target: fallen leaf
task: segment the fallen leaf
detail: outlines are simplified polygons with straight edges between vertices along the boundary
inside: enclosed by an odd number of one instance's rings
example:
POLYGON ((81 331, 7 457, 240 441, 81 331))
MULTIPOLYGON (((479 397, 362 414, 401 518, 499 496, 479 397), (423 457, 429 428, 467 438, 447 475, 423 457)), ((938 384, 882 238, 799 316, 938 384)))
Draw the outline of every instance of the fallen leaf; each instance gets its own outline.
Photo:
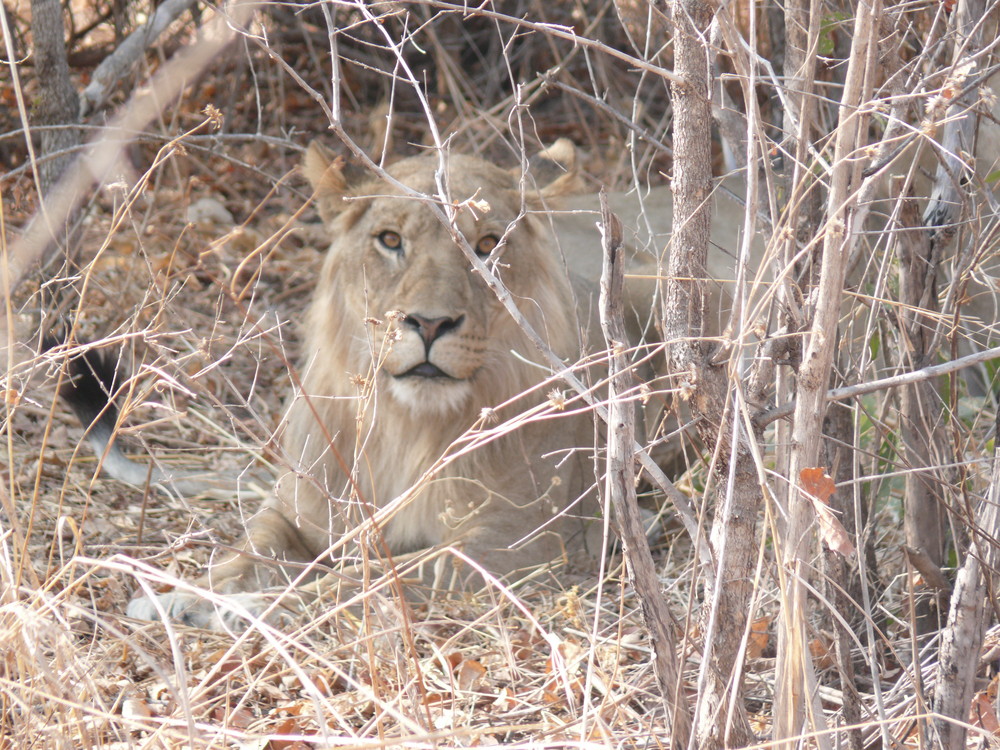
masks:
POLYGON ((503 687, 498 691, 497 696, 492 705, 500 711, 510 711, 516 703, 514 694, 509 688, 503 687))
POLYGON ((482 664, 477 661, 468 659, 462 661, 455 671, 456 678, 459 689, 465 691, 473 689, 475 685, 485 674, 487 670, 482 664))
POLYGON ((238 708, 230 711, 228 707, 218 707, 213 712, 213 719, 218 722, 224 727, 232 729, 247 729, 253 722, 255 718, 252 712, 246 708, 238 708))
MULTIPOLYGON (((267 746, 268 750, 311 750, 312 746, 305 743, 298 739, 286 739, 279 736, 272 736, 267 746)), ((282 721, 274 728, 274 735, 290 735, 302 733, 297 720, 293 718, 289 718, 282 721)))
POLYGON ((125 699, 122 703, 121 710, 122 717, 127 720, 134 719, 150 718, 153 714, 152 710, 147 702, 140 698, 133 697, 125 699))

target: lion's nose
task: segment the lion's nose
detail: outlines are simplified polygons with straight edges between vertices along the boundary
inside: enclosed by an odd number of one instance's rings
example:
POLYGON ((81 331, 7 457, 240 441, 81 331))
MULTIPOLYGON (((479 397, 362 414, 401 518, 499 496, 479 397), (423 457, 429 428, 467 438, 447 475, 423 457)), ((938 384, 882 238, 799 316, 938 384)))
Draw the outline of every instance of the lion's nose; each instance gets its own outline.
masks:
POLYGON ((445 317, 428 318, 417 314, 409 314, 404 318, 404 323, 414 329, 422 338, 428 351, 433 343, 439 338, 451 331, 457 329, 464 322, 464 315, 455 318, 445 317))

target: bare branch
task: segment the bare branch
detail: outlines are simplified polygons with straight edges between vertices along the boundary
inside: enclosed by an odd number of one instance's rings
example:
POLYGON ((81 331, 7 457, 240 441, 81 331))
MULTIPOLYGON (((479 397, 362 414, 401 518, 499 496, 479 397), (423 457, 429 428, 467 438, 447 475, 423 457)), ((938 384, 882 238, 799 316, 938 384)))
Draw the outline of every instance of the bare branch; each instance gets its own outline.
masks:
MULTIPOLYGON (((840 401, 866 394, 926 381, 970 367, 1000 358, 1000 347, 995 347, 990 349, 979 351, 954 360, 930 366, 913 371, 885 378, 829 390, 824 396, 826 402, 840 401)), ((755 423, 762 427, 774 421, 791 416, 795 408, 795 402, 790 402, 769 410, 755 418, 755 423)))
POLYGON ((623 289, 625 258, 621 221, 609 210, 606 193, 600 193, 603 260, 600 295, 600 318, 608 350, 609 370, 607 461, 605 492, 614 509, 630 578, 640 600, 644 621, 649 632, 654 656, 654 663, 665 711, 670 723, 672 748, 687 750, 691 732, 691 719, 676 658, 677 649, 672 625, 674 621, 663 597, 637 505, 633 456, 635 451, 634 402, 626 396, 633 388, 623 310, 623 289))
POLYGON ((114 85, 138 63, 147 49, 152 45, 174 20, 193 5, 197 0, 166 0, 158 5, 148 21, 129 35, 95 70, 90 82, 80 95, 80 112, 81 118, 104 104, 114 85))

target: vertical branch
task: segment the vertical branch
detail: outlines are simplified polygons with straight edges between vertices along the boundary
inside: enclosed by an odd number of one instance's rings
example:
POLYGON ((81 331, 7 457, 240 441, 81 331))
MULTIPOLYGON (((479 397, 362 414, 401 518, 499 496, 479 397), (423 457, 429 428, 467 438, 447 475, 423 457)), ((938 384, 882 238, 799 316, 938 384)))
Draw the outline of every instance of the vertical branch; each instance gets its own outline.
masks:
MULTIPOLYGON (((792 438, 792 450, 788 481, 796 489, 803 469, 815 467, 820 455, 823 418, 826 412, 825 390, 828 386, 833 360, 833 353, 847 263, 857 234, 854 222, 858 188, 861 182, 861 160, 856 158, 866 139, 868 116, 862 106, 870 96, 875 65, 877 20, 881 12, 881 0, 858 3, 849 63, 836 136, 826 223, 823 229, 823 248, 815 315, 805 341, 803 360, 798 374, 792 438)), ((806 580, 810 567, 814 538, 811 529, 811 499, 793 490, 789 500, 789 519, 782 547, 782 566, 788 577, 784 584, 784 609, 780 629, 774 725, 777 740, 800 735, 805 726, 806 700, 812 692, 815 675, 806 645, 806 580)), ((821 711, 812 711, 813 729, 823 729, 821 711)), ((818 737, 819 744, 828 744, 828 740, 818 737)))
MULTIPOLYGON (((974 88, 953 100, 947 110, 932 196, 925 212, 925 220, 928 225, 942 228, 943 237, 936 237, 935 242, 953 236, 957 217, 963 206, 963 187, 967 182, 971 171, 967 161, 974 152, 973 146, 976 121, 970 114, 975 106, 979 92, 974 88)), ((954 18, 955 30, 953 68, 949 75, 950 83, 956 90, 961 89, 965 79, 971 71, 961 63, 981 48, 983 27, 986 21, 986 0, 959 0, 954 18)))
POLYGON ((610 498, 618 525, 630 581, 639 599, 643 618, 649 633, 654 657, 654 667, 670 726, 672 747, 676 750, 686 750, 690 738, 691 722, 676 657, 676 647, 671 630, 673 620, 662 594, 640 516, 635 493, 635 443, 633 387, 623 313, 624 252, 622 224, 608 207, 606 193, 600 193, 603 265, 600 289, 600 320, 608 348, 609 370, 607 461, 605 493, 610 498))
MULTIPOLYGON (((992 472, 987 498, 980 504, 972 524, 972 539, 967 557, 957 576, 946 627, 943 631, 939 660, 936 672, 934 704, 935 724, 940 750, 964 750, 966 746, 966 723, 973 694, 985 628, 987 595, 986 575, 1000 566, 1000 547, 996 541, 1000 536, 1000 452, 995 447, 992 472)), ((996 592, 995 580, 988 591, 996 592)), ((996 428, 1000 430, 1000 412, 996 428)))
MULTIPOLYGON (((945 548, 944 498, 935 465, 945 463, 936 459, 937 446, 946 445, 942 429, 942 415, 934 381, 923 381, 902 389, 900 402, 901 454, 908 470, 905 479, 903 520, 907 547, 920 551, 937 569, 943 565, 945 548)), ((930 235, 923 227, 917 203, 914 199, 900 196, 899 222, 901 231, 894 233, 899 261, 900 326, 900 366, 905 370, 918 370, 930 364, 935 354, 933 345, 937 302, 937 273, 940 245, 931 241, 930 235)), ((938 608, 924 595, 914 602, 917 634, 935 632, 940 628, 938 608)))
MULTIPOLYGON (((711 360, 718 353, 705 339, 705 285, 711 217, 711 131, 712 51, 706 36, 713 17, 712 7, 700 0, 675 0, 671 11, 675 27, 675 71, 682 83, 672 83, 675 158, 672 185, 674 204, 672 247, 667 269, 664 328, 669 345, 670 368, 682 381, 680 390, 687 395, 702 441, 714 451, 712 475, 716 510, 710 539, 716 567, 704 569, 706 601, 701 613, 703 637, 695 731, 697 746, 705 749, 747 745, 754 740, 741 700, 742 668, 741 645, 749 616, 754 565, 757 547, 755 527, 762 494, 741 411, 737 406, 743 399, 731 397, 727 368, 711 360)), ((749 153, 753 153, 755 133, 747 133, 749 153)))

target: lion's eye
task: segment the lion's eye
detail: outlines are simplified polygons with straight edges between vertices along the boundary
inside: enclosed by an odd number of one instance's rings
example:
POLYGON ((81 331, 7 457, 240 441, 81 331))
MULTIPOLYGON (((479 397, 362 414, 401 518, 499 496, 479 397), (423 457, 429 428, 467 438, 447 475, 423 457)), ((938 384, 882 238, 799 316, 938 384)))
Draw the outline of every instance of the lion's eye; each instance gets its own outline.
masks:
POLYGON ((403 248, 403 241, 401 236, 396 232, 386 230, 377 235, 377 238, 380 244, 387 250, 395 252, 400 252, 403 248))
POLYGON ((491 254, 499 244, 499 238, 495 235, 492 234, 481 237, 477 242, 475 248, 476 253, 481 257, 485 257, 491 254))

